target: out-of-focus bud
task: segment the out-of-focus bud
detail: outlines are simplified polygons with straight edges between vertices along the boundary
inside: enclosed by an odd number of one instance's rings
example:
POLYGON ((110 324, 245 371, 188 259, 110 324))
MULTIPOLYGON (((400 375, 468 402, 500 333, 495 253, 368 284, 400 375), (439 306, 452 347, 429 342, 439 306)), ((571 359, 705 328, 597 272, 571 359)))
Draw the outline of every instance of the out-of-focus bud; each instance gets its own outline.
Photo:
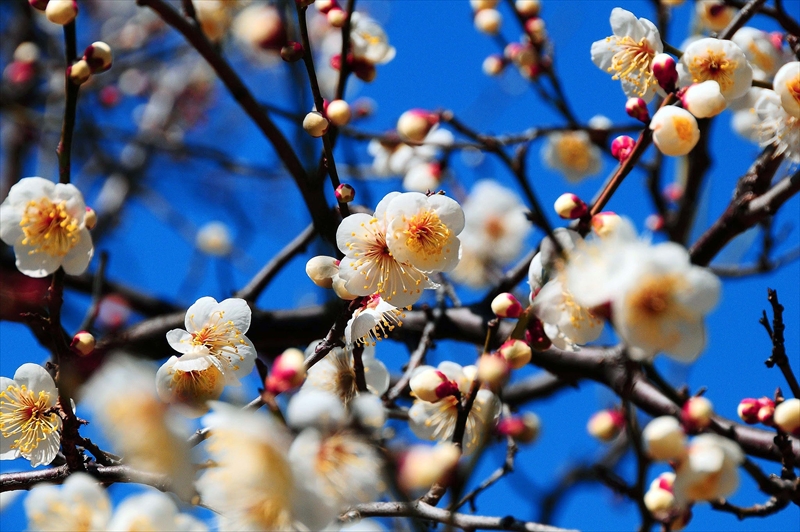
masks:
POLYGON ((587 424, 587 432, 592 436, 604 442, 610 441, 617 437, 625 428, 625 422, 624 417, 621 412, 615 409, 607 409, 595 413, 589 420, 587 424))
POLYGON ((477 364, 477 375, 478 379, 487 385, 493 390, 497 390, 504 385, 508 378, 510 371, 509 364, 504 357, 498 354, 485 353, 479 357, 477 364))
POLYGON ((93 208, 86 206, 86 212, 84 216, 84 223, 86 228, 90 230, 96 226, 97 220, 97 215, 93 208))
POLYGON ((537 439, 541 430, 541 422, 538 416, 532 412, 526 412, 520 415, 502 418, 497 426, 497 430, 500 434, 512 437, 515 440, 522 443, 531 443, 537 439))
POLYGON ((541 5, 540 0, 516 0, 515 4, 515 8, 518 13, 524 17, 534 17, 539 15, 541 5))
POLYGON ((672 487, 675 478, 675 474, 671 472, 666 472, 659 475, 651 484, 643 499, 646 507, 657 519, 667 519, 672 511, 675 507, 675 499, 672 487))
POLYGON ((663 191, 663 195, 666 199, 670 201, 675 202, 679 201, 683 196, 684 192, 684 188, 682 184, 676 183, 671 183, 665 187, 663 191))
POLYGON ((71 343, 71 347, 83 356, 87 356, 93 352, 96 344, 94 336, 90 333, 86 331, 81 331, 74 335, 71 343))
POLYGON ((642 439, 648 453, 653 459, 661 461, 668 461, 677 460, 685 455, 686 436, 679 422, 676 418, 669 416, 662 416, 651 420, 642 432, 642 439))
POLYGON ((654 232, 659 231, 665 226, 664 217, 659 214, 654 213, 648 216, 645 220, 645 227, 649 230, 654 232))
POLYGON ((615 138, 611 145, 612 156, 621 162, 624 162, 630 155, 636 145, 636 141, 630 136, 622 135, 615 138))
POLYGON ((326 15, 328 11, 334 8, 338 8, 340 6, 336 0, 316 0, 316 2, 307 0, 294 0, 303 6, 306 6, 314 3, 318 11, 326 15))
POLYGON ((592 229, 599 237, 605 237, 613 233, 619 226, 621 222, 621 218, 616 213, 609 211, 603 211, 593 216, 591 222, 592 229))
POLYGON ((306 272, 309 278, 318 286, 325 288, 332 288, 333 282, 333 277, 339 273, 339 261, 333 257, 325 256, 315 256, 308 261, 306 265, 306 272))
POLYGON ((503 70, 505 66, 505 62, 501 56, 496 54, 493 54, 486 57, 482 65, 482 69, 485 74, 490 76, 494 76, 500 74, 503 70))
POLYGON ((305 358, 303 352, 295 348, 289 348, 276 358, 273 364, 272 370, 265 382, 265 388, 267 392, 275 395, 300 386, 304 381, 306 374, 304 363, 305 358))
POLYGON ((649 127, 653 132, 653 141, 658 149, 664 154, 670 156, 680 156, 688 154, 696 145, 700 137, 700 131, 695 117, 687 110, 674 106, 667 106, 658 110, 651 120, 649 127))
POLYGON ((651 67, 653 74, 661 88, 668 93, 674 92, 676 88, 678 80, 678 74, 675 60, 671 55, 664 53, 656 55, 653 59, 651 67))
POLYGON ((295 62, 303 58, 304 53, 304 49, 301 43, 297 42, 289 42, 281 48, 280 55, 283 60, 287 62, 295 62))
POLYGON ((402 139, 418 143, 422 142, 433 127, 438 121, 438 115, 419 109, 413 109, 403 113, 398 120, 396 128, 398 133, 402 139))
POLYGON ((35 43, 28 41, 18 45, 13 54, 13 61, 29 64, 34 63, 38 61, 40 56, 40 49, 35 43))
POLYGON ((710 400, 702 396, 689 398, 684 404, 681 413, 681 420, 688 431, 695 432, 705 428, 710 424, 712 417, 714 413, 713 406, 710 400))
POLYGON ((344 100, 338 99, 330 102, 326 109, 326 114, 331 123, 332 123, 336 126, 343 126, 350 122, 351 116, 351 112, 349 104, 344 100))
POLYGON ((340 203, 348 203, 353 201, 355 197, 355 189, 351 185, 347 184, 340 184, 335 191, 335 195, 337 199, 340 203))
POLYGON ((776 426, 782 430, 796 437, 800 437, 800 399, 792 398, 784 401, 775 407, 773 421, 776 426))
POLYGON ((417 373, 409 382, 411 390, 417 398, 425 401, 434 403, 445 397, 449 396, 458 395, 459 391, 457 383, 448 379, 446 375, 440 371, 430 368, 417 373))
POLYGON ((496 35, 500 29, 502 21, 502 15, 495 9, 482 9, 476 13, 475 12, 474 21, 475 28, 482 33, 489 35, 496 35))
POLYGON ((642 122, 647 123, 650 117, 646 102, 642 98, 634 97, 627 100, 625 108, 626 112, 629 116, 642 122))
POLYGON ((398 483, 403 490, 408 491, 427 489, 436 482, 440 481, 450 473, 456 466, 461 454, 459 448, 451 442, 442 442, 433 447, 422 445, 412 447, 398 459, 398 483))
POLYGON ((501 345, 498 351, 506 360, 511 368, 516 370, 522 368, 530 362, 532 355, 532 349, 526 342, 516 339, 509 339, 501 345))
POLYGON ((760 423, 768 425, 774 425, 774 415, 776 408, 775 402, 770 401, 766 401, 762 403, 762 404, 757 413, 757 419, 760 423))
POLYGON ((515 64, 520 67, 528 67, 536 63, 537 55, 532 46, 514 42, 507 45, 504 50, 504 56, 515 64))
POLYGON ((83 58, 88 64, 92 73, 97 73, 104 72, 111 68, 113 60, 113 55, 110 47, 106 42, 98 41, 93 43, 85 49, 83 58))
POLYGON ((320 137, 324 135, 328 129, 329 123, 327 119, 320 113, 313 110, 306 115, 303 121, 303 129, 313 137, 320 137))
POLYGON ((329 24, 334 27, 339 28, 343 27, 348 17, 348 13, 340 8, 332 8, 327 12, 326 16, 329 24))
POLYGON ((525 29, 534 44, 541 44, 546 40, 547 36, 545 21, 539 17, 530 17, 525 23, 525 29))
POLYGON ((218 221, 213 221, 205 224, 199 229, 196 238, 196 245, 200 250, 209 255, 222 257, 230 254, 233 246, 231 235, 227 225, 218 221))
POLYGON ((494 298, 491 304, 491 309, 496 316, 502 318, 518 318, 522 312, 523 309, 521 304, 513 294, 505 292, 498 295, 494 298))
POLYGON ((758 422, 758 414, 759 410, 762 406, 762 400, 770 400, 766 398, 761 399, 749 398, 744 398, 739 404, 737 408, 737 412, 739 416, 745 423, 754 424, 758 422))
POLYGON ((45 11, 46 8, 48 4, 49 0, 28 0, 29 3, 31 7, 40 11, 45 11))
POLYGON ((66 25, 74 21, 78 13, 78 6, 76 0, 49 0, 45 9, 46 18, 52 23, 60 25, 66 25))
POLYGON ((681 97, 683 107, 697 118, 707 118, 715 116, 724 111, 727 106, 727 102, 720 90, 719 84, 713 80, 708 80, 703 82, 694 84, 686 89, 681 97))
POLYGON ((91 70, 88 64, 85 60, 80 60, 67 68, 67 74, 71 82, 77 85, 81 85, 87 81, 91 76, 91 70))
POLYGON ((479 11, 483 9, 493 9, 497 7, 499 0, 470 0, 470 5, 473 11, 475 12, 479 11))
POLYGON ((577 195, 570 193, 564 193, 555 201, 554 208, 559 217, 563 219, 578 219, 587 215, 589 211, 588 207, 577 195))

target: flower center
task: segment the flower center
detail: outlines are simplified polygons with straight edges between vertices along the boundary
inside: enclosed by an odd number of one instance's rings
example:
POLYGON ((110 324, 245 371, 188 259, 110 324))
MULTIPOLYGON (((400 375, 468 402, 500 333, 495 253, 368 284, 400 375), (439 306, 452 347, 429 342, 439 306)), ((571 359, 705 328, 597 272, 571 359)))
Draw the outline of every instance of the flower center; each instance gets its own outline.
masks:
POLYGON ((573 133, 568 133, 561 136, 556 145, 555 149, 559 159, 565 167, 578 172, 587 172, 591 165, 591 160, 586 143, 582 136, 577 135, 573 133))
POLYGON ((689 119, 685 117, 681 116, 673 116, 672 119, 676 134, 680 140, 687 142, 691 140, 693 132, 693 127, 689 119))
POLYGON ((505 225, 501 217, 497 216, 489 216, 485 223, 485 231, 492 239, 497 240, 501 239, 505 235, 506 231, 505 225))
POLYGON ((734 75, 738 62, 727 57, 724 52, 716 52, 711 50, 707 50, 706 54, 696 56, 690 63, 688 67, 694 83, 710 80, 717 81, 720 87, 720 90, 724 93, 732 87, 734 82, 734 75))
POLYGON ((12 443, 11 449, 18 449, 23 455, 29 453, 51 434, 57 431, 60 425, 60 419, 50 406, 50 394, 41 390, 37 395, 24 385, 19 387, 12 385, 0 393, 0 431, 5 439, 19 435, 12 443))
POLYGON ((579 330, 585 322, 588 323, 589 328, 593 328, 598 325, 602 325, 602 321, 591 312, 577 304, 569 291, 563 288, 564 284, 562 283, 562 292, 563 302, 561 306, 561 310, 568 312, 570 324, 574 329, 579 330))
MULTIPOLYGON (((224 311, 213 312, 206 325, 199 330, 191 333, 192 338, 190 342, 192 346, 202 346, 208 349, 211 354, 218 355, 225 353, 238 354, 238 345, 245 345, 241 331, 235 327, 233 321, 228 320, 224 320, 224 311)), ((190 320, 194 329, 193 315, 190 320)))
POLYGON ((221 371, 212 365, 205 369, 189 371, 175 370, 172 377, 171 390, 177 400, 187 403, 203 402, 218 398, 224 386, 224 378, 221 371))
POLYGON ((78 220, 67 213, 65 200, 55 204, 45 197, 38 200, 32 200, 28 202, 20 223, 24 236, 22 244, 33 248, 29 253, 45 252, 49 255, 63 257, 80 241, 78 220))
POLYGON ((641 97, 646 93, 649 87, 656 84, 655 78, 652 72, 651 65, 655 52, 650 46, 647 40, 643 38, 637 42, 628 36, 622 37, 607 37, 608 42, 614 38, 617 51, 612 58, 612 63, 607 72, 615 72, 613 79, 627 81, 636 87, 636 94, 641 97))
POLYGON ((796 102, 800 105, 800 73, 786 82, 786 87, 789 93, 796 102))
POLYGON ((67 528, 76 532, 88 532, 92 530, 93 518, 98 509, 105 509, 104 501, 89 501, 83 500, 77 503, 67 504, 61 500, 55 500, 48 504, 46 512, 35 512, 31 514, 30 521, 35 524, 37 529, 44 530, 54 530, 67 528))
POLYGON ((450 235, 450 231, 440 219, 436 213, 432 211, 425 211, 414 215, 410 220, 404 220, 408 226, 404 232, 407 236, 406 241, 406 246, 413 252, 428 256, 441 254, 442 250, 450 235))

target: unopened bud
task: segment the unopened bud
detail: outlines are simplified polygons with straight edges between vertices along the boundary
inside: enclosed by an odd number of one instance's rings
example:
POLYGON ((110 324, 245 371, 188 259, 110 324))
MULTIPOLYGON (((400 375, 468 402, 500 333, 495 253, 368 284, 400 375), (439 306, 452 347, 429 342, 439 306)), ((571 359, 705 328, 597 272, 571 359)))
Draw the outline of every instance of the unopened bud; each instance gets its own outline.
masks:
POLYGON ((199 229, 195 240, 198 249, 209 255, 223 257, 229 255, 233 246, 232 237, 227 225, 222 222, 217 221, 213 221, 205 224, 199 229))
POLYGON ((76 0, 49 0, 45 9, 46 18, 52 23, 60 25, 66 25, 74 21, 78 13, 78 6, 76 0))
POLYGON ((592 229, 599 237, 605 237, 613 233, 618 228, 621 223, 621 218, 616 213, 609 211, 603 211, 593 216, 591 222, 592 229))
POLYGON ((422 370, 418 373, 410 380, 409 385, 415 396, 421 400, 433 403, 437 402, 443 398, 449 396, 458 395, 459 391, 458 386, 454 381, 449 380, 445 374, 438 370, 430 368, 422 370))
POLYGON ((757 419, 760 423, 768 425, 774 425, 774 415, 776 408, 775 402, 770 401, 768 402, 764 402, 757 412, 757 419))
POLYGON ((82 331, 74 335, 70 346, 79 353, 84 356, 91 354, 94 351, 96 343, 94 336, 90 333, 86 331, 82 331))
POLYGON ((343 203, 348 203, 354 200, 355 194, 355 189, 351 185, 347 184, 340 184, 335 191, 335 195, 338 202, 343 203))
POLYGON ((276 358, 273 365, 272 370, 265 383, 266 390, 271 394, 275 395, 300 386, 303 382, 306 376, 306 372, 304 364, 305 360, 304 353, 298 349, 294 348, 289 348, 276 358))
POLYGON ((686 436, 679 422, 676 418, 669 416, 661 416, 650 421, 643 431, 642 436, 643 441, 649 456, 656 460, 663 461, 679 460, 685 453, 686 436))
POLYGON ((456 466, 461 454, 460 450, 455 444, 448 442, 442 442, 433 447, 421 445, 411 447, 398 461, 398 483, 403 490, 408 491, 427 489, 436 482, 440 481, 450 473, 456 466))
POLYGON ((343 27, 348 17, 347 12, 339 8, 330 9, 326 15, 329 24, 334 27, 339 28, 343 27))
POLYGON ((672 509, 675 508, 675 499, 672 487, 675 478, 675 474, 670 472, 665 472, 655 479, 651 484, 643 499, 646 507, 656 517, 662 519, 668 518, 672 509))
POLYGON ((530 362, 532 355, 532 349, 526 342, 516 339, 509 339, 501 345, 498 351, 506 360, 511 368, 516 370, 522 368, 530 362))
POLYGON ((280 53, 281 58, 287 62, 295 62, 303 58, 304 54, 304 49, 301 43, 297 42, 289 42, 281 48, 280 53))
POLYGON ((631 117, 644 123, 648 122, 650 117, 646 102, 642 98, 634 97, 628 99, 625 106, 626 113, 631 117))
POLYGON ((496 316, 502 318, 518 318, 523 310, 522 305, 513 294, 505 292, 498 295, 494 298, 491 304, 491 309, 496 316))
POLYGON ((703 396, 689 398, 684 404, 681 413, 681 419, 685 427, 690 431, 695 432, 705 428, 710 424, 714 412, 712 402, 703 396))
POLYGON ((336 126, 343 126, 350 122, 351 116, 351 112, 349 104, 344 100, 338 99, 330 102, 326 109, 326 114, 331 123, 332 123, 336 126))
POLYGON ((527 67, 536 63, 537 55, 532 46, 528 45, 523 45, 519 43, 510 43, 505 47, 504 56, 515 64, 520 67, 527 67))
POLYGON ((303 121, 303 129, 313 137, 320 137, 324 135, 328 129, 329 123, 327 119, 320 113, 313 110, 306 115, 303 121))
POLYGON ((470 5, 473 11, 475 12, 479 11, 483 9, 494 9, 498 4, 500 0, 470 0, 470 5))
POLYGON ((526 412, 521 415, 503 418, 498 424, 497 430, 500 434, 512 437, 515 440, 522 443, 531 443, 537 439, 541 430, 541 422, 538 416, 531 412, 526 412))
POLYGON ((339 273, 339 261, 333 257, 325 256, 315 256, 308 261, 306 265, 306 273, 313 283, 323 288, 332 288, 333 282, 333 277, 339 273))
POLYGON ((19 44, 13 54, 13 60, 19 62, 28 64, 37 62, 40 56, 40 49, 35 43, 28 41, 19 44))
POLYGON ((737 408, 737 412, 739 416, 745 423, 752 424, 758 423, 758 413, 763 404, 762 401, 766 400, 772 402, 766 398, 761 399, 749 398, 744 398, 739 404, 737 408))
POLYGON ((775 407, 773 421, 775 425, 783 431, 796 437, 800 437, 800 399, 792 398, 784 401, 775 407))
POLYGON ((545 41, 547 36, 546 29, 546 25, 543 19, 539 17, 530 17, 525 23, 525 29, 534 44, 540 44, 545 41))
POLYGON ((655 232, 659 231, 663 228, 665 224, 664 217, 659 214, 655 213, 647 216, 645 220, 645 227, 651 231, 655 232))
POLYGON ((489 76, 495 76, 501 73, 505 67, 505 62, 501 56, 496 54, 493 54, 486 57, 482 65, 482 69, 485 74, 489 76))
POLYGON ((515 8, 518 13, 524 17, 531 17, 538 16, 541 7, 540 0, 516 0, 515 4, 515 8))
POLYGON ((620 411, 613 409, 597 411, 589 420, 587 424, 587 432, 592 436, 602 441, 610 441, 617 437, 624 429, 625 425, 624 417, 620 411))
POLYGON ((688 87, 682 94, 681 99, 683 107, 697 118, 707 118, 715 116, 719 114, 727 108, 727 101, 720 91, 720 87, 717 81, 712 80, 708 80, 700 83, 696 83, 688 87))
POLYGON ((674 92, 676 88, 678 80, 678 74, 675 60, 671 55, 664 53, 656 55, 653 59, 651 68, 654 76, 662 89, 668 93, 674 92))
POLYGON ((28 0, 29 3, 31 7, 40 11, 45 11, 46 8, 49 1, 50 0, 28 0))
POLYGON ((418 143, 423 142, 425 138, 432 128, 438 121, 438 115, 419 109, 413 109, 403 113, 398 120, 396 128, 398 133, 402 139, 418 143))
POLYGON ((477 364, 477 376, 479 380, 487 385, 491 390, 497 390, 504 385, 508 378, 510 371, 509 364, 502 355, 486 353, 479 357, 477 364))
POLYGON ((91 230, 96 226, 97 220, 97 215, 95 211, 90 207, 86 207, 86 211, 84 217, 84 224, 87 229, 91 230))
POLYGON ((113 55, 110 47, 106 42, 98 41, 93 43, 85 49, 83 58, 88 64, 91 69, 92 73, 98 73, 106 71, 111 68, 113 60, 113 55))
POLYGON ((636 145, 636 141, 630 136, 623 135, 616 138, 612 141, 611 148, 612 156, 621 162, 627 160, 636 145))
POLYGON ((85 60, 80 60, 67 68, 67 74, 71 82, 77 85, 81 85, 87 81, 91 75, 91 70, 88 64, 85 60))
POLYGON ((489 35, 496 35, 500 30, 502 19, 500 12, 495 9, 482 9, 476 13, 475 12, 474 21, 475 28, 482 33, 489 35))
POLYGON ((653 132, 653 142, 662 153, 669 156, 680 156, 688 154, 696 145, 700 137, 700 131, 695 117, 687 110, 674 106, 667 106, 659 109, 652 118, 649 127, 653 132))
POLYGON ((555 201, 554 208, 559 217, 572 220, 581 218, 587 215, 589 211, 588 207, 577 195, 570 193, 564 193, 555 201))

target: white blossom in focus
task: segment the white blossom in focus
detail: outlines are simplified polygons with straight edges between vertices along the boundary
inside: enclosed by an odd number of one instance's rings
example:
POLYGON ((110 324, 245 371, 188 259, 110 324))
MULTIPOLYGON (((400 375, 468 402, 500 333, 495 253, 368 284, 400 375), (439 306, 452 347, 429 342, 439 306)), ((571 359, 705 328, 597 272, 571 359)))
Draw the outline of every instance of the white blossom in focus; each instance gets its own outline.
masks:
POLYGON ((601 168, 601 157, 602 153, 599 147, 592 143, 587 131, 564 131, 549 134, 541 152, 543 160, 546 166, 562 173, 569 182, 578 183, 585 178, 599 172, 601 168))
POLYGON ((757 125, 757 130, 760 146, 775 145, 775 155, 784 154, 786 158, 796 164, 800 162, 800 118, 788 114, 777 93, 769 90, 763 90, 755 104, 755 112, 760 121, 757 125))
POLYGON ((362 344, 375 346, 378 340, 388 336, 391 331, 402 325, 401 319, 405 316, 402 310, 384 301, 379 294, 374 294, 365 298, 360 307, 355 310, 345 329, 346 344, 362 344))
POLYGON ((653 132, 653 141, 656 146, 663 154, 671 156, 682 156, 688 154, 696 145, 700 137, 699 127, 694 116, 688 110, 675 106, 667 106, 659 109, 655 114, 650 122, 649 127, 653 132))
POLYGON ((613 75, 613 79, 620 79, 625 94, 629 97, 641 97, 647 102, 651 101, 655 94, 658 86, 651 69, 653 58, 664 50, 658 29, 651 21, 643 18, 637 19, 633 13, 617 7, 612 10, 610 19, 613 35, 592 43, 591 56, 593 63, 601 69, 613 75))
POLYGON ((28 529, 32 532, 59 532, 76 531, 97 532, 106 531, 111 512, 110 500, 105 488, 88 474, 81 472, 71 473, 61 486, 45 483, 36 484, 24 500, 24 507, 28 520, 28 529))
POLYGON ((774 90, 780 97, 781 102, 787 114, 797 119, 800 119, 800 61, 792 61, 782 66, 776 74, 773 83, 774 90))
POLYGON ((41 177, 29 177, 22 179, 11 187, 7 196, 0 206, 0 237, 8 246, 13 246, 18 270, 31 277, 39 278, 52 274, 61 266, 68 275, 79 275, 86 270, 94 252, 91 236, 85 225, 86 207, 81 193, 73 184, 54 183, 41 177))
POLYGON ((692 439, 687 448, 687 456, 677 467, 673 490, 678 506, 685 506, 688 502, 699 501, 713 501, 730 495, 735 492, 739 484, 738 466, 744 461, 744 454, 738 444, 722 436, 714 434, 702 434, 692 439))
POLYGON ((388 63, 396 56, 396 49, 389 44, 387 35, 382 27, 373 19, 362 13, 354 12, 351 16, 351 51, 356 58, 364 60, 374 65, 388 63))
POLYGON ((693 42, 687 46, 677 66, 679 75, 679 82, 682 87, 712 79, 718 83, 722 94, 729 102, 741 97, 750 89, 753 78, 753 71, 742 49, 731 41, 712 38, 703 38, 693 42))

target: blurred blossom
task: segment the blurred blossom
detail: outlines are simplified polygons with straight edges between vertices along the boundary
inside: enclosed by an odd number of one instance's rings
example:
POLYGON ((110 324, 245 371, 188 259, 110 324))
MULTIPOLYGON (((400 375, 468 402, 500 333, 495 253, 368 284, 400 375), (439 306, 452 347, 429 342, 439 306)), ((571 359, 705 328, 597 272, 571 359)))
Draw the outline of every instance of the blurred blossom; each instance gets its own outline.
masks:
POLYGON ((738 11, 734 6, 726 5, 724 1, 720 0, 698 0, 695 4, 695 13, 696 19, 700 26, 711 31, 718 32, 724 29, 731 21, 738 11))
POLYGON ((36 484, 24 500, 25 512, 28 518, 28 529, 32 532, 46 532, 79 531, 98 532, 107 530, 108 522, 111 515, 111 507, 110 500, 105 488, 98 482, 86 473, 78 472, 71 474, 61 486, 45 483, 36 484))
POLYGON ((787 114, 796 119, 800 119, 800 61, 792 61, 782 66, 778 71, 775 76, 773 84, 774 91, 779 95, 783 107, 787 114))
POLYGON ((178 512, 178 508, 168 494, 155 490, 140 494, 127 497, 116 509, 113 516, 105 529, 109 532, 136 532, 146 530, 158 531, 205 532, 209 529, 205 524, 188 514, 178 512))
POLYGON ((755 104, 761 93, 767 90, 762 88, 755 87, 751 87, 745 95, 731 103, 728 108, 734 112, 731 121, 731 128, 739 135, 752 142, 758 142, 760 134, 759 126, 761 122, 755 110, 755 104))
POLYGON ((769 33, 752 27, 742 27, 735 33, 731 39, 744 53, 751 66, 760 71, 755 77, 761 78, 774 76, 780 66, 782 58, 781 50, 774 45, 769 33))
POLYGON ((755 104, 755 111, 760 121, 756 126, 760 145, 765 146, 773 145, 776 149, 774 154, 779 155, 783 154, 786 158, 796 164, 800 162, 800 118, 789 115, 781 102, 781 98, 774 91, 763 90, 755 104))
POLYGON ((225 256, 231 253, 232 247, 232 238, 228 226, 222 222, 214 221, 203 225, 198 231, 196 237, 196 245, 202 251, 210 255, 217 256, 225 256))
POLYGON ((389 133, 382 139, 372 139, 368 146, 368 152, 374 159, 371 167, 377 176, 384 176, 401 175, 405 174, 412 168, 420 164, 433 161, 437 157, 440 148, 452 144, 454 140, 452 133, 444 128, 433 128, 428 134, 421 145, 411 146, 402 142, 398 137, 393 137, 394 133, 389 133))
POLYGON ((688 502, 699 501, 714 501, 721 498, 726 498, 735 492, 739 484, 738 466, 744 461, 744 455, 738 444, 722 436, 714 434, 702 434, 692 439, 687 448, 687 457, 681 461, 676 470, 676 477, 673 484, 674 495, 679 506, 685 506, 688 502))
POLYGON ((389 62, 395 57, 396 52, 395 48, 389 45, 388 38, 382 27, 373 19, 362 13, 354 12, 351 16, 351 52, 355 57, 366 61, 373 64, 384 64, 389 62))
POLYGON ((545 284, 533 300, 533 311, 544 325, 544 331, 556 347, 560 349, 579 350, 578 346, 596 340, 602 332, 604 327, 604 321, 596 316, 588 309, 577 304, 573 296, 566 288, 561 278, 554 278, 545 284))
POLYGON ((569 182, 578 182, 591 175, 598 173, 601 168, 601 149, 592 142, 586 131, 567 131, 550 133, 542 150, 542 157, 546 166, 562 173, 569 182))

